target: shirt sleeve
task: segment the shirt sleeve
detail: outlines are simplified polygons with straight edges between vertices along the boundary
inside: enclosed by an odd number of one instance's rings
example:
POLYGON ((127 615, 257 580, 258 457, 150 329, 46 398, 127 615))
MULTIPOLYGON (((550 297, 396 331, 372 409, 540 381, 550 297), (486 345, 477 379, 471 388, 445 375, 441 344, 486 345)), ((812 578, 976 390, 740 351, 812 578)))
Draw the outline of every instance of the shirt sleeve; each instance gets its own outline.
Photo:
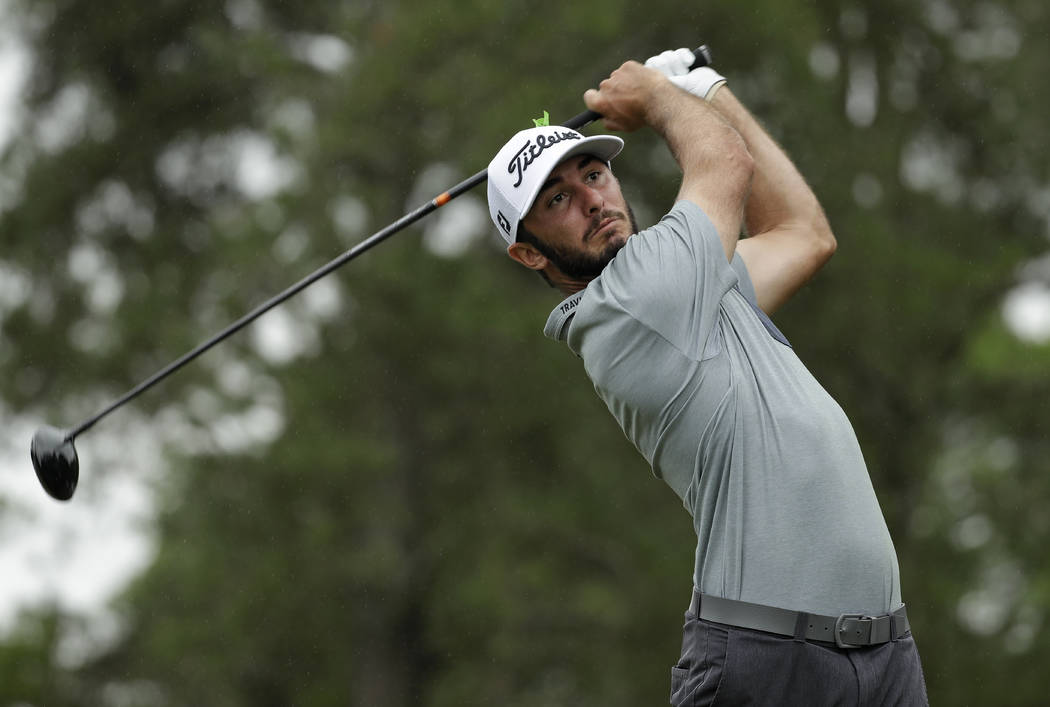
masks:
POLYGON ((738 278, 737 287, 746 299, 754 306, 758 306, 756 293, 743 259, 738 253, 734 253, 734 256, 731 265, 738 278))
POLYGON ((714 327, 722 297, 737 283, 738 275, 727 259, 715 226, 695 203, 683 199, 657 224, 633 236, 602 274, 603 288, 631 316, 657 333, 685 355, 696 360, 701 358, 707 339, 714 327))

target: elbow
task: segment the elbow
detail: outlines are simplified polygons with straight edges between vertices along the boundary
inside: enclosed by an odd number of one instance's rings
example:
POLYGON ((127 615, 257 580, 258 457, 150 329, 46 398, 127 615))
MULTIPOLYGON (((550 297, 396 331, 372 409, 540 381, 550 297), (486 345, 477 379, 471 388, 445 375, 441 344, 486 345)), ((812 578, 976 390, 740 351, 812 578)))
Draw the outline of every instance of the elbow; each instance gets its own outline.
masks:
POLYGON ((822 210, 818 205, 818 212, 816 222, 813 229, 814 237, 814 247, 821 267, 833 256, 837 249, 837 240, 822 210))
POLYGON ((726 136, 717 149, 712 151, 708 163, 711 175, 718 174, 717 179, 727 198, 738 204, 742 210, 749 197, 756 172, 755 160, 744 140, 736 130, 726 125, 726 136))
POLYGON ((824 258, 825 262, 833 256, 837 249, 837 240, 832 233, 828 230, 827 239, 824 244, 824 258))
POLYGON ((750 193, 751 185, 756 171, 755 161, 746 143, 740 134, 730 128, 735 139, 730 141, 730 145, 723 156, 726 161, 726 173, 735 183, 739 184, 740 190, 745 198, 750 193))

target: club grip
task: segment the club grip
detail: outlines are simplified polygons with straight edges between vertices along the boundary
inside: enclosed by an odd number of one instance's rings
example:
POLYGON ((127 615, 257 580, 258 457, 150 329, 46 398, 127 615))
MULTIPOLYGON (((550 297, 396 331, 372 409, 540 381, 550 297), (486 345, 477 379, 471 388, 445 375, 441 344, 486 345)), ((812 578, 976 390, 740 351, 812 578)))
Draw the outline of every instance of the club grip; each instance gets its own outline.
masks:
MULTIPOLYGON (((591 110, 586 110, 560 125, 576 130, 602 118, 600 114, 591 110)), ((705 44, 693 50, 694 58, 694 62, 689 68, 691 70, 710 65, 712 61, 711 53, 709 47, 705 44)))

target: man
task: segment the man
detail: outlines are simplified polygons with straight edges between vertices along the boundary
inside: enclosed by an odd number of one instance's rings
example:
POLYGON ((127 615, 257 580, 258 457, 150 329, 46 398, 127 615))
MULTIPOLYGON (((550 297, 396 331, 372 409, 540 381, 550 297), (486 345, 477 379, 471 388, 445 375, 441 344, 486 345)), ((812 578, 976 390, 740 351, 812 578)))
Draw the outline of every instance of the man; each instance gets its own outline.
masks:
POLYGON ((686 618, 681 659, 672 671, 672 705, 729 704, 926 704, 924 678, 902 604, 896 555, 854 433, 844 413, 808 372, 769 317, 829 259, 837 245, 818 201, 786 155, 733 96, 722 77, 708 67, 689 72, 690 51, 665 52, 642 65, 629 61, 584 96, 585 105, 601 114, 608 129, 632 131, 646 124, 665 139, 683 173, 676 204, 657 225, 639 232, 609 164, 624 144, 616 136, 585 137, 562 127, 539 127, 517 133, 498 153, 488 168, 490 211, 513 259, 540 274, 568 296, 551 314, 544 332, 577 353, 602 400, 658 476, 670 485, 692 515, 697 536, 693 599, 686 618))

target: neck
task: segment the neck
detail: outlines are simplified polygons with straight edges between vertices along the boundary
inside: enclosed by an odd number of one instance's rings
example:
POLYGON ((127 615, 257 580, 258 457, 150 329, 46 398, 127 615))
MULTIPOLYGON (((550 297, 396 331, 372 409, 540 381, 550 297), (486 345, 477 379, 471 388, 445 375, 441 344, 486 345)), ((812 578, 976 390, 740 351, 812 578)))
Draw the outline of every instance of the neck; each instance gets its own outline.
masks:
POLYGON ((552 285, 566 296, 574 294, 586 288, 593 278, 577 279, 569 277, 554 268, 547 269, 548 278, 552 285))

